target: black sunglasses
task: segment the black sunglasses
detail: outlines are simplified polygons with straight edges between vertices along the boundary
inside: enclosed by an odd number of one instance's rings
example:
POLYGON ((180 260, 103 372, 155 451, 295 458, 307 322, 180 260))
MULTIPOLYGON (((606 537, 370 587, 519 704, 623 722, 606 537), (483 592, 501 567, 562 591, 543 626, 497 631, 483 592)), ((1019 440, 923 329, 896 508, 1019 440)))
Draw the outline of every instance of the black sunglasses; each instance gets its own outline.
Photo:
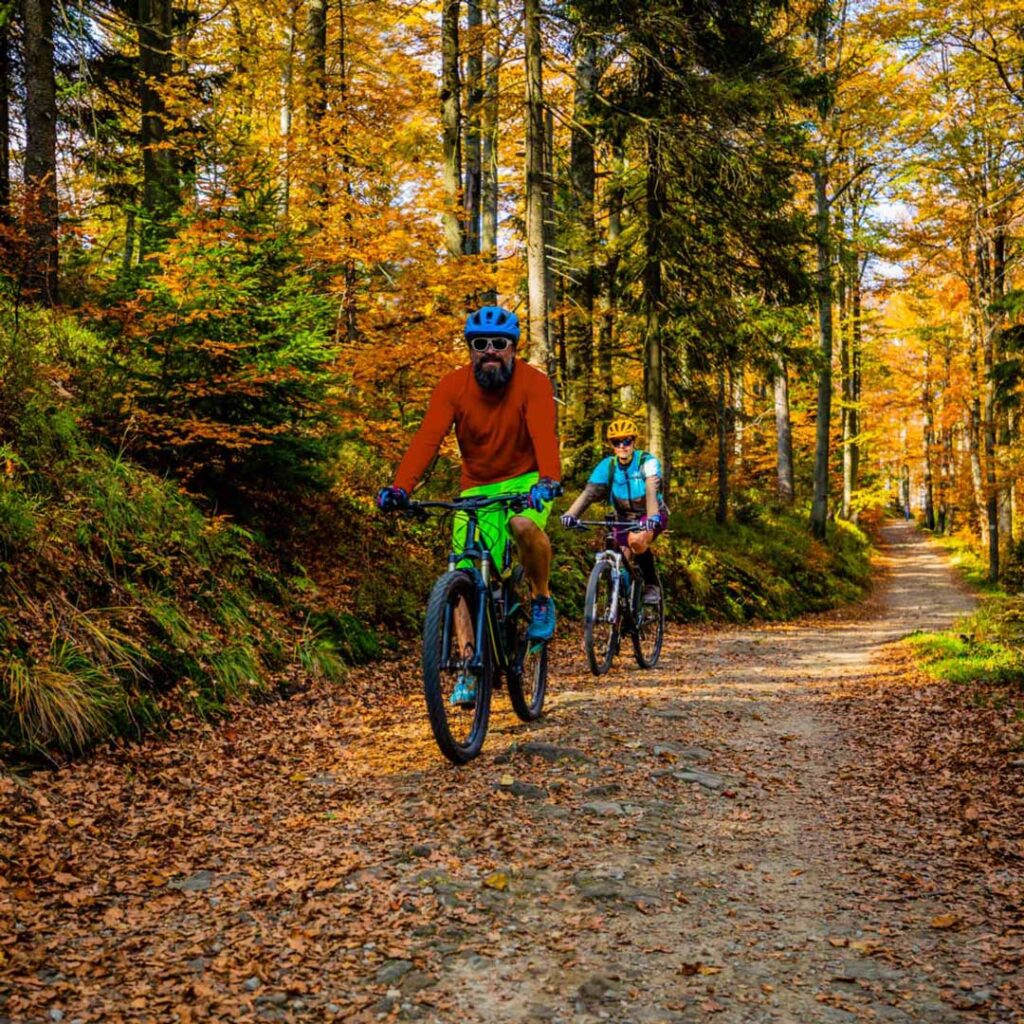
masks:
POLYGON ((496 352, 503 352, 512 342, 510 338, 498 336, 496 337, 478 336, 470 339, 470 345, 474 351, 482 353, 489 347, 496 352))
POLYGON ((620 438, 612 439, 610 442, 613 448, 626 447, 631 445, 635 442, 635 437, 628 437, 626 438, 620 438))

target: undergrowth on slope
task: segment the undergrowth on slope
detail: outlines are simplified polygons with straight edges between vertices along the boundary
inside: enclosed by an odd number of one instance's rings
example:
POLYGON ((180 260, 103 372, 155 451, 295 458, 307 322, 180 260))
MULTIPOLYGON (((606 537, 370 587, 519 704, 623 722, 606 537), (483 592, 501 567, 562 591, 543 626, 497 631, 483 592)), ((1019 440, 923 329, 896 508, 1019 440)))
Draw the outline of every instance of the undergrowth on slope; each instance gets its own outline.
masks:
POLYGON ((361 661, 378 653, 377 640, 356 620, 322 612, 316 585, 300 569, 287 580, 257 534, 222 516, 206 513, 171 480, 157 476, 90 437, 79 426, 72 381, 60 377, 83 343, 81 334, 61 321, 22 312, 19 324, 0 323, 0 365, 19 367, 0 384, 0 754, 46 758, 80 752, 110 735, 136 736, 184 713, 210 718, 251 693, 266 692, 300 674, 342 679, 345 661, 361 661))

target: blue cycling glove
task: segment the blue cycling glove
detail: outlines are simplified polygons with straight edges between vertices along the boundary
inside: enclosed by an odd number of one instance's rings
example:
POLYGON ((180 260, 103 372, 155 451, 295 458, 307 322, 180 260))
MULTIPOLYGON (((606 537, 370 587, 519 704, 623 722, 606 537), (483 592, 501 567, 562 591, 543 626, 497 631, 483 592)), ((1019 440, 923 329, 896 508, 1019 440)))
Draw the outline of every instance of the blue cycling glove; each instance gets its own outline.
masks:
POLYGON ((409 508, 409 496, 403 488, 390 486, 382 488, 378 493, 376 500, 376 504, 379 510, 387 512, 409 508))
POLYGON ((662 526, 663 520, 661 514, 653 514, 655 515, 643 516, 639 521, 640 530, 647 531, 654 531, 662 526))
POLYGON ((529 489, 529 503, 531 510, 542 512, 545 506, 563 493, 561 484, 547 477, 543 477, 529 489))

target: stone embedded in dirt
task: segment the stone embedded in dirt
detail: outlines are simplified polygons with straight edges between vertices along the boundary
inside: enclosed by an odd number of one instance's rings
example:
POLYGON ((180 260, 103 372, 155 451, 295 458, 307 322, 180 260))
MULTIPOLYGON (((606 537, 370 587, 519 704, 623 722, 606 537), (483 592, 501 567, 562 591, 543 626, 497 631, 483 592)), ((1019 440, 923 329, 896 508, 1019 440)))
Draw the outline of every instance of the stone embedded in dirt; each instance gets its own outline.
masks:
POLYGON ((547 790, 542 787, 529 783, 514 780, 512 783, 507 785, 495 784, 492 788, 499 789, 522 799, 531 800, 538 800, 545 799, 548 794, 547 790))
POLYGON ((578 988, 578 999, 586 1006, 604 1000, 618 998, 617 985, 615 979, 599 974, 595 974, 583 982, 578 988))
POLYGON ((610 783, 592 787, 586 790, 583 795, 593 799, 615 795, 621 792, 622 787, 616 783, 610 783))
POLYGON ((597 800, 582 804, 582 810, 591 814, 604 817, 622 816, 627 812, 621 802, 597 800))
POLYGON ((673 772, 672 776, 679 781, 695 783, 705 788, 712 790, 720 790, 725 784, 724 780, 720 777, 711 773, 695 769, 673 772))
POLYGON ((430 856, 433 851, 433 847, 428 844, 417 844, 411 847, 410 853, 412 857, 423 858, 430 856))
POLYGON ((376 974, 376 983, 391 985, 398 981, 406 975, 412 970, 413 966, 412 962, 405 960, 392 960, 383 964, 378 970, 376 974))
POLYGON ((183 879, 173 879, 167 882, 167 887, 181 891, 197 892, 209 889, 215 877, 214 872, 203 869, 183 879))
POLYGON ((438 979, 432 975, 422 971, 412 971, 406 974, 402 982, 401 987, 403 994, 407 996, 437 984, 438 979))
POLYGON ((282 992, 274 992, 256 997, 256 1002, 260 1004, 274 1006, 283 1006, 287 1003, 288 997, 286 993, 282 992))
POLYGON ((261 985, 261 980, 256 976, 251 976, 245 981, 243 986, 246 991, 253 992, 257 990, 261 985))
POLYGON ((558 819, 570 817, 571 813, 568 808, 556 805, 543 805, 535 810, 535 814, 541 817, 558 819))
POLYGON ((572 879, 573 884, 585 898, 595 900, 625 900, 634 899, 639 892, 623 880, 606 876, 595 876, 579 871, 572 879))
POLYGON ((653 752, 655 756, 672 756, 689 761, 702 762, 711 759, 712 755, 708 750, 695 746, 688 746, 671 742, 662 742, 654 745, 653 752))
POLYGON ((587 762, 591 759, 579 748, 560 746, 555 744, 531 741, 519 745, 514 749, 521 753, 542 758, 549 762, 556 762, 563 759, 580 762, 587 762))
POLYGON ((435 892, 444 893, 449 893, 458 888, 466 888, 465 883, 458 883, 448 872, 438 868, 428 868, 416 874, 412 880, 412 884, 424 887, 431 887, 435 892))
POLYGON ((658 709, 652 712, 654 716, 665 719, 672 720, 692 720, 694 716, 692 712, 681 709, 671 708, 658 709))
POLYGON ((556 1011, 552 1008, 543 1004, 535 1003, 530 1003, 527 1007, 530 1020, 545 1020, 543 1021, 553 1020, 556 1016, 556 1011))

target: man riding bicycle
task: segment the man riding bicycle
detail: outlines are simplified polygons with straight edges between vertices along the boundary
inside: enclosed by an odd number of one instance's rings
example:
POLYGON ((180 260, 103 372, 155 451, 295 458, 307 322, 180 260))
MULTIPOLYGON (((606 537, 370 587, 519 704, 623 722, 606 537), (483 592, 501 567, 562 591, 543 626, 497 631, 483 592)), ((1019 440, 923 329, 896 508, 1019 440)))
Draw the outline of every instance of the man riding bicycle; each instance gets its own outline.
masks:
MULTIPOLYGON (((423 421, 398 468, 391 486, 380 489, 376 504, 384 512, 408 507, 410 493, 419 481, 454 422, 462 460, 461 497, 528 492, 531 507, 517 514, 499 506, 481 511, 478 522, 497 565, 501 565, 507 534, 511 533, 531 588, 532 604, 529 638, 548 641, 555 630, 556 612, 549 588, 551 544, 544 530, 552 500, 561 494, 561 474, 553 391, 547 375, 515 357, 521 328, 515 314, 501 307, 485 306, 467 316, 464 334, 470 353, 470 364, 446 375, 434 389, 423 421)), ((455 616, 459 642, 472 648, 473 631, 467 611, 455 616)), ((453 529, 454 550, 461 550, 466 527, 466 517, 457 514, 453 529)), ((471 693, 455 693, 453 703, 472 699, 471 693)))
POLYGON ((637 450, 635 444, 638 431, 633 419, 614 419, 607 429, 607 438, 613 449, 613 454, 600 461, 593 471, 584 489, 561 519, 562 525, 568 528, 575 527, 584 511, 595 501, 607 498, 619 520, 638 520, 638 529, 631 531, 618 527, 614 531, 615 541, 628 559, 632 558, 641 571, 645 583, 644 600, 645 604, 659 604, 660 596, 651 544, 667 526, 669 514, 661 493, 661 465, 653 454, 637 450))

